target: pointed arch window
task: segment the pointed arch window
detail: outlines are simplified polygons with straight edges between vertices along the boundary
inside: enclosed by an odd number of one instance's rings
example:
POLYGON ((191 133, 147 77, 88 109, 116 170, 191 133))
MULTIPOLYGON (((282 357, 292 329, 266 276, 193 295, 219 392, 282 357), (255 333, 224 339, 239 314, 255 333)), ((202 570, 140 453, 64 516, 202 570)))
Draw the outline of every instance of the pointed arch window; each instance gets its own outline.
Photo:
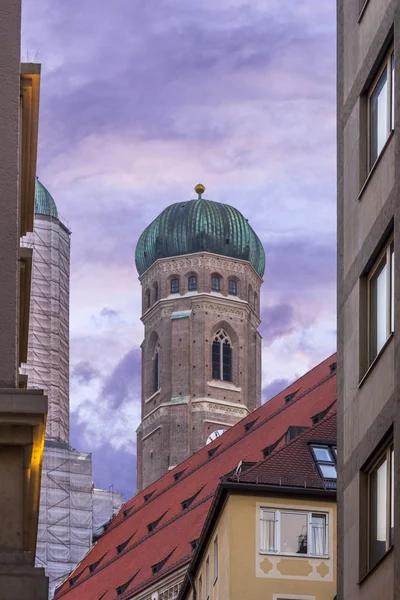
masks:
POLYGON ((228 335, 223 329, 219 329, 216 333, 212 345, 212 378, 227 381, 232 381, 232 346, 228 335))
POLYGON ((159 390, 160 384, 160 348, 158 345, 155 350, 154 356, 153 373, 153 391, 156 392, 159 390))

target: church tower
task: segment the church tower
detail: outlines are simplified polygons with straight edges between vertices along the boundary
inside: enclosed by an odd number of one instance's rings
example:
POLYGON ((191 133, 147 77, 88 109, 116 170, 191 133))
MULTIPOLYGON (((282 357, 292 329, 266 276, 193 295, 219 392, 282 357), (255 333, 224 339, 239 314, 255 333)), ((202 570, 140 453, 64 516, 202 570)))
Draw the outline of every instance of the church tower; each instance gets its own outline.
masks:
POLYGON ((243 215, 232 206, 203 199, 204 186, 198 185, 195 190, 199 198, 169 205, 141 234, 136 249, 136 263, 142 288, 142 320, 145 330, 142 346, 142 420, 137 433, 137 486, 140 491, 254 410, 261 403, 261 337, 258 331, 260 323, 260 290, 265 264, 265 255, 261 242, 243 215))

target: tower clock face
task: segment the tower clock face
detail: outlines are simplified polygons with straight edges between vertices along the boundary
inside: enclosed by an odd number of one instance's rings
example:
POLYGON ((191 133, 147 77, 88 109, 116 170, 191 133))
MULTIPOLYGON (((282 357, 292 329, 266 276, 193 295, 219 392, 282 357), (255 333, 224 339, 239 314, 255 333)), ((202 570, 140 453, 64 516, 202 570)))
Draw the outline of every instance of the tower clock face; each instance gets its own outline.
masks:
POLYGON ((219 437, 224 433, 225 433, 226 429, 220 429, 212 432, 208 437, 206 441, 206 445, 210 443, 219 437))

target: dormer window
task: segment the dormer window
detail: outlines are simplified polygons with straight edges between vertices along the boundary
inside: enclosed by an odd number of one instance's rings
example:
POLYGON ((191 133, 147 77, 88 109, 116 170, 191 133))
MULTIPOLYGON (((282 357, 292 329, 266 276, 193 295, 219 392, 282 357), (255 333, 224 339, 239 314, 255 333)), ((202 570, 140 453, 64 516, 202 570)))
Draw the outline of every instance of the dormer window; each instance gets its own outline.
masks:
POLYGON ((211 287, 212 291, 216 292, 220 292, 221 288, 221 282, 220 277, 216 276, 212 276, 211 281, 211 287))
POLYGON ((228 287, 228 291, 229 295, 234 295, 235 297, 238 293, 238 289, 237 282, 236 280, 229 280, 228 287))
POLYGON ((179 293, 179 279, 177 278, 175 278, 171 280, 170 289, 171 294, 175 294, 179 293))

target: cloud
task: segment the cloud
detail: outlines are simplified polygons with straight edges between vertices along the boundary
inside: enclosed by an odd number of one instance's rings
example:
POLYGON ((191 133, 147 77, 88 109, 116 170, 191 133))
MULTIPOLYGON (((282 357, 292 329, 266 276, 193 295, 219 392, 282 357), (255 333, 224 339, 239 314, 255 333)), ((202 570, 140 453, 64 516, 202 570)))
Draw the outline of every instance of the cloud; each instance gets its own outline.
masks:
POLYGON ((267 402, 278 394, 288 386, 292 382, 286 379, 276 379, 263 388, 262 393, 262 397, 263 403, 267 402))
POLYGON ((77 380, 78 384, 85 384, 90 383, 93 379, 97 379, 101 373, 97 369, 92 366, 89 362, 85 361, 81 361, 73 366, 71 370, 71 378, 77 380))

